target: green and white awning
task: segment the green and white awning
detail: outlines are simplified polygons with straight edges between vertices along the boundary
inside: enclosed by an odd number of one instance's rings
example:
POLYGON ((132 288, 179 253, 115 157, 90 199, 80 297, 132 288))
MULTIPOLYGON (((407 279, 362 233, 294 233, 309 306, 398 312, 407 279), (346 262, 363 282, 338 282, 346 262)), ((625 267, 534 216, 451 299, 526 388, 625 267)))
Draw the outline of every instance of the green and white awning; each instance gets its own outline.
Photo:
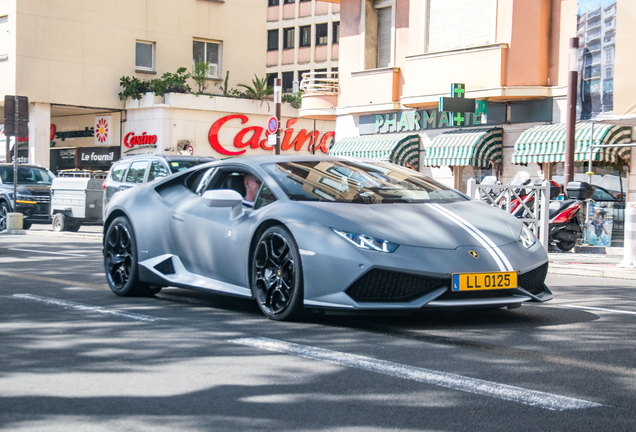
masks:
MULTIPOLYGON (((514 151, 512 157, 512 163, 518 164, 552 162, 564 162, 565 156, 565 144, 566 124, 559 123, 546 125, 535 126, 522 133, 514 146, 514 151)), ((625 144, 631 142, 631 127, 596 123, 593 128, 594 138, 593 136, 594 145, 605 144, 625 144)), ((589 153, 592 125, 588 122, 581 122, 576 124, 574 161, 589 161, 589 153)), ((630 147, 621 148, 612 147, 608 148, 593 148, 591 160, 610 163, 616 163, 621 158, 626 164, 630 165, 630 147)))
POLYGON ((462 130, 444 132, 433 139, 430 146, 427 150, 423 162, 423 166, 440 166, 444 165, 455 166, 470 166, 487 168, 493 165, 502 165, 502 146, 503 130, 498 128, 483 129, 462 130))
POLYGON ((379 161, 388 161, 399 165, 412 167, 419 170, 419 135, 415 134, 383 134, 381 135, 371 135, 351 137, 345 138, 335 143, 329 151, 328 155, 339 156, 357 157, 379 161))

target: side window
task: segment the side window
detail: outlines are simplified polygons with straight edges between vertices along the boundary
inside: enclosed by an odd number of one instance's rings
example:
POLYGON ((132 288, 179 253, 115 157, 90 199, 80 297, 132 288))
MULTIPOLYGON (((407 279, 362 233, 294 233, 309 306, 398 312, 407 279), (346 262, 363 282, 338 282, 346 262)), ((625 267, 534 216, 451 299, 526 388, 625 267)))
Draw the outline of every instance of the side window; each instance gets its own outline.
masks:
POLYGON ((117 164, 114 168, 111 169, 111 179, 114 181, 121 182, 125 173, 128 168, 130 164, 128 163, 117 164))
POLYGON ((131 183, 143 183, 145 172, 149 161, 138 161, 132 163, 126 177, 126 182, 131 183))
POLYGON ((169 175, 169 173, 165 166, 159 161, 154 161, 151 163, 150 170, 148 176, 148 182, 152 181, 158 178, 165 177, 169 175))
POLYGON ((257 198, 253 209, 258 209, 263 207, 276 201, 276 198, 267 185, 268 184, 263 184, 263 185, 257 198))
POLYGON ((209 184, 212 177, 216 171, 216 168, 210 168, 205 172, 201 178, 201 180, 196 184, 196 188, 194 191, 196 194, 201 195, 207 188, 208 184, 209 184))

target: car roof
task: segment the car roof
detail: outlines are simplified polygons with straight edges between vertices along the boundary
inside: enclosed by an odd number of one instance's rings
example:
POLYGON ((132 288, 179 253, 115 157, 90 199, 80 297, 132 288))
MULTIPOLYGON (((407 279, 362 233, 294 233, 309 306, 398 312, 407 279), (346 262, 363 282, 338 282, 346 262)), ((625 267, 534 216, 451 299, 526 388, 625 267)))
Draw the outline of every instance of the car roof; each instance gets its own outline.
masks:
MULTIPOLYGON (((34 164, 28 164, 20 163, 19 162, 18 167, 26 167, 39 169, 46 170, 46 168, 41 166, 42 165, 34 164)), ((15 165, 12 163, 0 163, 0 167, 12 167, 15 165)))

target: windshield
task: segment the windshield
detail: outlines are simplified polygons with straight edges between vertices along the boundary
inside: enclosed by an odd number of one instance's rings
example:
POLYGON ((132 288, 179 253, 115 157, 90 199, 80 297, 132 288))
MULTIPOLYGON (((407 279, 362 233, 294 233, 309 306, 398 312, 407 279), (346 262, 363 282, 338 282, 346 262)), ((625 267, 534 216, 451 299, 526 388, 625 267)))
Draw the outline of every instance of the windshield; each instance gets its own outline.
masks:
POLYGON ((169 163, 172 173, 176 173, 182 171, 183 171, 191 167, 199 164, 201 162, 193 161, 170 161, 169 163))
MULTIPOLYGON (((51 185, 52 179, 56 177, 53 173, 45 169, 41 168, 22 166, 18 166, 18 170, 17 183, 23 185, 51 185)), ((0 178, 4 184, 12 184, 13 182, 14 171, 13 166, 0 167, 0 178)))
POLYGON ((341 161, 311 161, 307 162, 284 162, 263 165, 265 169, 274 177, 290 199, 297 201, 324 201, 373 204, 439 202, 451 202, 468 200, 463 195, 426 177, 415 171, 392 164, 379 162, 341 161))

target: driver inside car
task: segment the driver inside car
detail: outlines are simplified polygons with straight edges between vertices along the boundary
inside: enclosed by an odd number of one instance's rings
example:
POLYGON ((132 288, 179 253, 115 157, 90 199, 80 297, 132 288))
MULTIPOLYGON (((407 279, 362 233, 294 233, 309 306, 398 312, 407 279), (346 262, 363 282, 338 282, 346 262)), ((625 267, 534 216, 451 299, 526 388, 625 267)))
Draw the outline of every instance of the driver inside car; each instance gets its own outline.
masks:
POLYGON ((260 186, 260 181, 254 176, 250 174, 244 174, 244 184, 246 189, 246 193, 244 198, 242 202, 244 206, 251 208, 254 206, 254 202, 256 197, 256 195, 260 186))

